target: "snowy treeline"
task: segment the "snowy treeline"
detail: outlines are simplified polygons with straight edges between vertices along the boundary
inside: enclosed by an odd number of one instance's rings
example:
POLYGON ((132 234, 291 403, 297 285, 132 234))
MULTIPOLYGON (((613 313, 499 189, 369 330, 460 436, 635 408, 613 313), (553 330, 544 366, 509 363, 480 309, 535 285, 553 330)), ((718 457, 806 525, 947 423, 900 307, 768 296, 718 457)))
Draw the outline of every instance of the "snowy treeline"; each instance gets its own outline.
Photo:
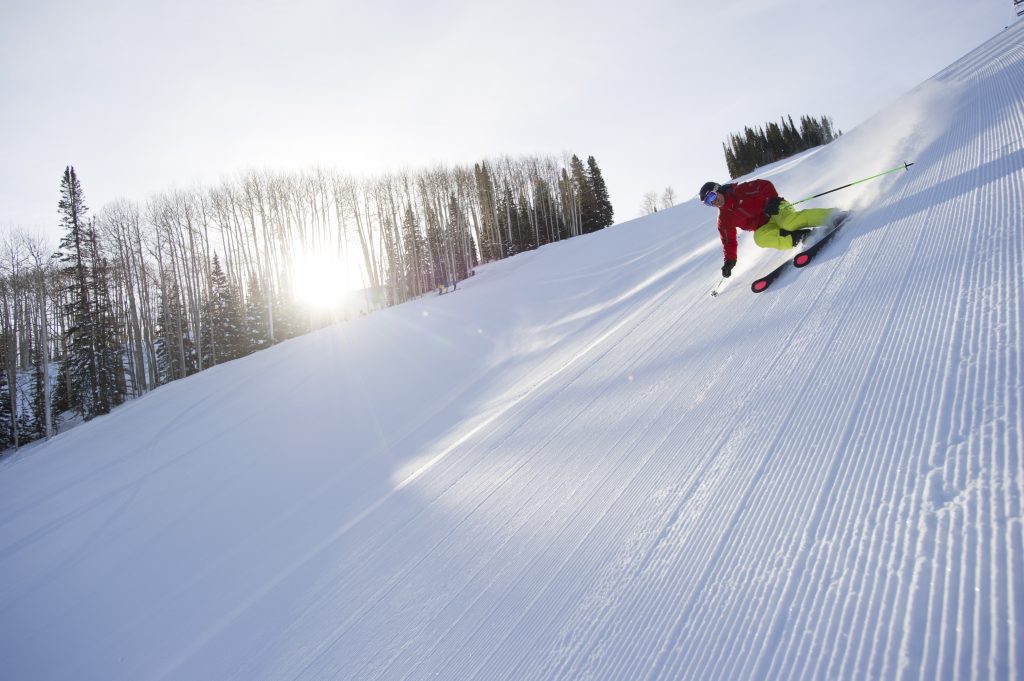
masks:
POLYGON ((298 172, 251 171, 213 186, 159 193, 140 203, 122 199, 90 212, 81 180, 70 166, 60 182, 59 216, 65 232, 57 252, 39 237, 11 233, 3 242, 0 284, 0 352, 5 368, 0 377, 0 449, 51 435, 63 415, 87 420, 153 388, 284 340, 343 316, 401 302, 470 275, 476 265, 609 226, 614 218, 603 176, 593 156, 585 163, 576 156, 560 160, 552 157, 501 158, 466 167, 441 167, 358 179, 321 168, 298 172), (296 300, 295 281, 313 257, 326 258, 364 288, 362 309, 315 314, 296 300))

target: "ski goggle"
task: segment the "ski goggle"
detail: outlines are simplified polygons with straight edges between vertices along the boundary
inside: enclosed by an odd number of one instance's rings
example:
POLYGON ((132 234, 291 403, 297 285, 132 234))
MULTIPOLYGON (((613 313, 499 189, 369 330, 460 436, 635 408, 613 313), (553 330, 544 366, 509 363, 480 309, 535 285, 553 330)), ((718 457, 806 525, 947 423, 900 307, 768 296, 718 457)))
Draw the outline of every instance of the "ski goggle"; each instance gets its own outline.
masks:
POLYGON ((718 193, 715 191, 709 191, 705 197, 704 204, 709 207, 713 207, 713 203, 718 197, 718 193))

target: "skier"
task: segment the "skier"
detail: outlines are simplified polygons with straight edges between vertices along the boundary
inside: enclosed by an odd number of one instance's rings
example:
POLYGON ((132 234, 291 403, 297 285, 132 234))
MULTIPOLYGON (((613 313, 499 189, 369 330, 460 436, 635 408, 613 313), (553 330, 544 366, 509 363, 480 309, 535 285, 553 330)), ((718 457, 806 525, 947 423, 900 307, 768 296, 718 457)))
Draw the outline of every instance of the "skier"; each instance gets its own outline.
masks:
POLYGON ((836 210, 831 208, 797 210, 778 194, 771 181, 757 179, 736 184, 720 185, 714 182, 707 182, 701 188, 699 194, 701 200, 706 206, 719 208, 718 227, 724 251, 724 263, 721 271, 723 277, 729 278, 737 260, 737 229, 754 232, 754 240, 758 247, 787 250, 806 240, 813 228, 828 224, 836 210))

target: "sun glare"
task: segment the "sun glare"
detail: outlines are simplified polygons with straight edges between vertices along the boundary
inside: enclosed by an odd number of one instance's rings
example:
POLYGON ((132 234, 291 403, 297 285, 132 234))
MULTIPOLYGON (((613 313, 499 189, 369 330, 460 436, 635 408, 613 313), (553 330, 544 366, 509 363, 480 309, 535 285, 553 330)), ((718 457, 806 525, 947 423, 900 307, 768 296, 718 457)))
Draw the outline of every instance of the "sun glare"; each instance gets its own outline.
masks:
POLYGON ((296 300, 311 307, 324 308, 332 308, 340 304, 344 295, 350 288, 346 268, 340 260, 332 256, 315 254, 307 254, 295 257, 293 271, 293 290, 296 300))

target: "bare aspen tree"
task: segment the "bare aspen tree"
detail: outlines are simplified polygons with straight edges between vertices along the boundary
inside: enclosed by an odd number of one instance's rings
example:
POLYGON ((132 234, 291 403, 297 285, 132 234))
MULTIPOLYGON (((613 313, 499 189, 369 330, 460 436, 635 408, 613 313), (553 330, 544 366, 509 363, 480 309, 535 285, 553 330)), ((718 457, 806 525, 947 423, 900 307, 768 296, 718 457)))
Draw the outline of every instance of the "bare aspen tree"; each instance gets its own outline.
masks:
POLYGON ((643 215, 650 215, 658 212, 658 196, 656 192, 651 191, 646 193, 643 198, 643 201, 641 205, 641 211, 643 215))
POLYGON ((138 396, 154 387, 146 369, 146 355, 147 337, 143 330, 143 321, 146 317, 143 292, 147 285, 145 267, 134 247, 134 238, 139 232, 141 219, 138 205, 124 201, 119 201, 104 207, 99 216, 100 230, 114 257, 115 270, 118 274, 118 297, 123 299, 123 310, 128 342, 127 356, 133 395, 138 396))
POLYGON ((676 203, 677 199, 675 191, 671 186, 667 186, 664 191, 661 198, 661 209, 667 209, 673 207, 676 203))
POLYGON ((9 234, 0 245, 0 336, 3 340, 2 348, 8 391, 8 399, 11 418, 11 442, 16 449, 20 446, 17 372, 18 364, 18 335, 21 329, 19 317, 23 284, 22 271, 24 267, 24 255, 17 238, 9 234))
POLYGON ((348 199, 349 193, 346 189, 346 183, 351 181, 333 172, 328 178, 329 184, 328 188, 331 204, 335 219, 335 239, 337 246, 337 257, 346 269, 350 266, 349 253, 348 248, 349 244, 348 221, 347 217, 351 209, 348 199))
POLYGON ((21 238, 27 259, 35 303, 34 318, 33 322, 37 325, 36 342, 36 361, 40 362, 38 368, 42 375, 41 388, 41 395, 36 395, 35 405, 42 405, 43 438, 48 439, 54 434, 54 427, 51 394, 50 353, 50 340, 49 299, 51 288, 50 281, 56 274, 50 257, 51 253, 41 236, 24 233, 21 238))
POLYGON ((159 269, 154 268, 151 261, 153 245, 156 241, 155 229, 143 218, 143 210, 137 204, 132 204, 134 213, 130 221, 129 238, 131 257, 135 264, 135 268, 138 278, 137 284, 140 297, 140 309, 142 333, 144 340, 144 358, 147 375, 147 384, 151 390, 158 385, 158 372, 155 341, 156 337, 155 327, 158 312, 159 288, 160 283, 159 269))
POLYGON ((256 262, 256 268, 263 289, 266 293, 266 320, 271 344, 276 342, 277 335, 275 330, 274 299, 279 290, 273 278, 273 267, 270 261, 271 249, 269 242, 268 207, 264 200, 266 192, 265 181, 257 172, 249 172, 242 178, 242 188, 238 195, 239 205, 251 231, 252 244, 256 262))

